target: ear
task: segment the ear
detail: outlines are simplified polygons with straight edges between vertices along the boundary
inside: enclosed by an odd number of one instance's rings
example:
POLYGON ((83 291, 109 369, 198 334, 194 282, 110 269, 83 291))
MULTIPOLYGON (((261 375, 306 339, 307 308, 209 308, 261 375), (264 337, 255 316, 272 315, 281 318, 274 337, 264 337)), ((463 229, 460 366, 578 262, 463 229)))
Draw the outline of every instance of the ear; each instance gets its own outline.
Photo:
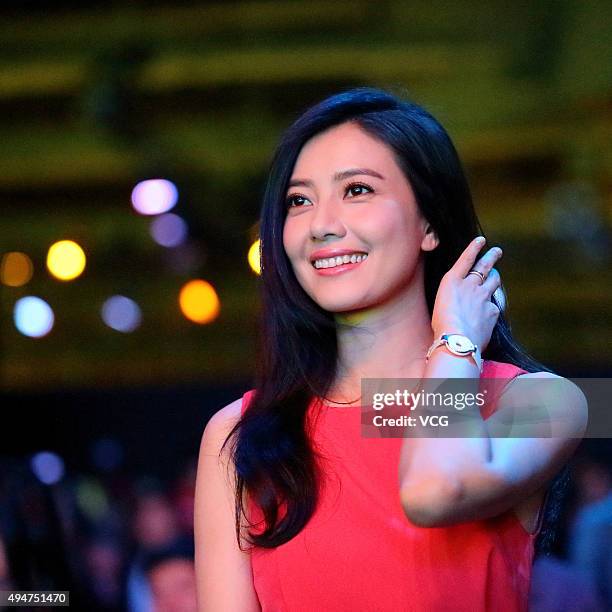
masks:
POLYGON ((424 251, 433 251, 438 246, 439 242, 438 236, 431 226, 427 222, 426 226, 425 231, 426 232, 421 243, 421 249, 424 251))

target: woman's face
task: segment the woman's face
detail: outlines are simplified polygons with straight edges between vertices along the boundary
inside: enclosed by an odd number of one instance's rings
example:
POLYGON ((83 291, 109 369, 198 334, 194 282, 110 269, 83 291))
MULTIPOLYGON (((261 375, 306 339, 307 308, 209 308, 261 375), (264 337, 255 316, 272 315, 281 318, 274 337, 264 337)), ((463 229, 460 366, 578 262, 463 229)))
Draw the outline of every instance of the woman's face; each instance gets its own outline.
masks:
POLYGON ((434 232, 427 233, 428 224, 420 213, 411 186, 396 162, 392 151, 387 145, 370 135, 355 123, 347 122, 316 135, 303 146, 295 165, 287 194, 287 214, 284 226, 283 241, 285 250, 298 280, 308 295, 325 310, 338 313, 378 306, 410 289, 417 278, 422 291, 422 279, 414 273, 422 263, 421 250, 432 250, 437 244, 434 232))

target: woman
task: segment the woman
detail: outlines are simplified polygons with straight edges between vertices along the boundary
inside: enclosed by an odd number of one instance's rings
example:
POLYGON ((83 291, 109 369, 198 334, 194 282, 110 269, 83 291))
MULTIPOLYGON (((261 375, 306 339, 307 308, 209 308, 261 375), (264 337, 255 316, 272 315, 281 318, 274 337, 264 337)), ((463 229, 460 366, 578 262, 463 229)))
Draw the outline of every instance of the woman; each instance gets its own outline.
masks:
MULTIPOLYGON (((503 253, 496 247, 481 252, 484 243, 462 167, 447 133, 429 113, 382 90, 362 88, 332 96, 311 108, 286 131, 273 159, 261 215, 263 326, 257 387, 215 414, 206 427, 201 445, 196 494, 196 561, 200 610, 455 610, 526 610, 534 538, 546 490, 573 452, 585 427, 586 403, 575 385, 548 372, 518 347, 492 294, 502 283, 494 266, 503 253), (364 438, 360 433, 361 378, 473 379, 477 386, 480 378, 556 378, 565 392, 548 410, 570 424, 566 437, 491 439, 483 434, 459 438, 364 438), (452 341, 469 347, 463 356, 452 341)), ((498 400, 495 415, 522 408, 520 394, 513 380, 498 400)))

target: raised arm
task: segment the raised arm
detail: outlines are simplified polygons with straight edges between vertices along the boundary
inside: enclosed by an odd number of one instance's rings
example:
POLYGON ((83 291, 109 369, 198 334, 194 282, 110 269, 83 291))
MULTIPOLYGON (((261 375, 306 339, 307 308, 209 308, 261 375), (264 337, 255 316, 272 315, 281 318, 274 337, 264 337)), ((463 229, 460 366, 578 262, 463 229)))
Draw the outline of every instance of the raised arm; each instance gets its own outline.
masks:
POLYGON ((227 448, 219 455, 222 446, 228 433, 240 417, 242 399, 238 399, 217 412, 210 420, 205 429, 201 442, 196 482, 194 523, 195 533, 195 557, 199 612, 255 612, 261 609, 254 588, 249 552, 240 551, 236 538, 234 512, 234 473, 227 448))
MULTIPOLYGON (((509 510, 544 488, 573 454, 583 435, 588 421, 588 407, 583 392, 570 381, 547 372, 521 374, 508 383, 498 402, 498 408, 485 424, 479 417, 471 421, 461 437, 451 438, 429 437, 424 429, 423 436, 405 440, 401 453, 399 471, 400 497, 405 513, 412 522, 422 526, 435 527, 488 518, 509 510), (508 436, 508 424, 516 427, 516 436, 508 436)), ((432 318, 432 329, 435 338, 454 333, 465 335, 484 351, 501 311, 490 299, 502 281, 493 266, 501 256, 501 249, 493 248, 474 263, 483 243, 476 238, 466 248, 455 264, 444 276, 439 286, 432 318), (475 276, 482 276, 487 279, 480 284, 475 276)), ((477 360, 458 356, 440 347, 432 351, 424 372, 424 380, 464 379, 465 391, 478 391, 481 372, 477 360)))

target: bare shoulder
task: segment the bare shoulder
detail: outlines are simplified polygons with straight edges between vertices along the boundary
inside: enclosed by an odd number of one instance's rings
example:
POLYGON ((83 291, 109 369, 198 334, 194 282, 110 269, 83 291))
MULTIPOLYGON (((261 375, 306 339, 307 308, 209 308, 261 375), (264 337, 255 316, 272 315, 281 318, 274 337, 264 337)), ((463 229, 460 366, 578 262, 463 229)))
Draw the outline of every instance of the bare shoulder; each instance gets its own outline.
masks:
POLYGON ((223 449, 223 444, 240 417, 242 397, 224 407, 211 417, 203 432, 196 480, 194 513, 195 561, 199 610, 230 612, 258 612, 260 608, 254 586, 249 551, 239 545, 236 531, 235 472, 228 445, 223 449))
POLYGON ((242 397, 241 397, 220 409, 210 418, 204 430, 201 443, 200 452, 201 454, 218 456, 225 441, 230 432, 239 420, 241 416, 242 402, 242 397))
POLYGON ((588 406, 586 398, 582 390, 571 380, 550 372, 542 371, 521 374, 513 379, 506 387, 502 396, 502 403, 511 404, 515 407, 520 406, 533 407, 534 405, 545 406, 548 414, 559 424, 563 424, 563 429, 569 436, 582 437, 586 428, 588 420, 588 406))

